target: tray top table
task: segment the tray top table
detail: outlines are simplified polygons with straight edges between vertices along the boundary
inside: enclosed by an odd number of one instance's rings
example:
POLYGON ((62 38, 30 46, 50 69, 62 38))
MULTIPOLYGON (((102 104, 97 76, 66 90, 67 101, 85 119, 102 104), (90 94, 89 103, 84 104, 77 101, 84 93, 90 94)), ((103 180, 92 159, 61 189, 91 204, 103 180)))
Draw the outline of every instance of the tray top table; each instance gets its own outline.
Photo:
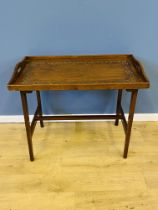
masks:
POLYGON ((115 119, 115 125, 118 125, 119 119, 122 121, 126 136, 125 140, 124 155, 123 155, 125 159, 127 156, 131 131, 138 89, 149 88, 149 81, 144 72, 143 68, 139 62, 135 59, 133 55, 83 55, 79 56, 27 56, 20 62, 16 66, 12 76, 8 84, 8 89, 14 91, 20 91, 27 136, 30 158, 33 162, 34 159, 32 143, 32 137, 37 121, 39 121, 42 128, 44 125, 42 120, 63 119, 115 119), (118 90, 118 95, 116 111, 116 115, 90 115, 76 116, 72 115, 56 116, 43 116, 42 112, 40 91, 45 90, 109 90, 114 89, 118 90), (33 91, 36 91, 37 101, 38 105, 32 121, 30 124, 27 100, 27 94, 33 91), (127 123, 121 103, 122 93, 123 90, 127 90, 131 92, 131 98, 128 121, 127 123))

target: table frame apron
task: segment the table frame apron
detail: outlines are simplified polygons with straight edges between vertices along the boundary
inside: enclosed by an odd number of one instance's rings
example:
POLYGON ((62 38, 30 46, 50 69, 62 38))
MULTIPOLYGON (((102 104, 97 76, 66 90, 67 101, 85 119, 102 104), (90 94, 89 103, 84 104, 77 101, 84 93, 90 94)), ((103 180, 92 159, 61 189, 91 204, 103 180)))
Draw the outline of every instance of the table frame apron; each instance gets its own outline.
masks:
POLYGON ((32 91, 20 91, 21 98, 23 111, 24 118, 26 131, 28 145, 30 160, 34 161, 33 147, 32 140, 33 135, 36 125, 37 121, 40 121, 40 127, 44 127, 43 119, 44 120, 86 120, 90 119, 91 120, 95 119, 99 120, 106 119, 115 119, 115 125, 118 126, 119 122, 120 119, 122 123, 125 133, 125 141, 123 157, 127 159, 129 145, 130 141, 131 132, 133 120, 135 109, 136 102, 138 90, 139 89, 127 90, 131 92, 131 96, 130 103, 128 121, 126 120, 123 109, 121 103, 123 90, 121 88, 118 92, 117 102, 116 109, 116 114, 114 115, 75 115, 71 116, 67 115, 59 116, 43 116, 42 109, 40 91, 36 91, 37 105, 37 106, 32 122, 30 122, 29 115, 28 105, 27 100, 27 94, 32 93, 32 91))

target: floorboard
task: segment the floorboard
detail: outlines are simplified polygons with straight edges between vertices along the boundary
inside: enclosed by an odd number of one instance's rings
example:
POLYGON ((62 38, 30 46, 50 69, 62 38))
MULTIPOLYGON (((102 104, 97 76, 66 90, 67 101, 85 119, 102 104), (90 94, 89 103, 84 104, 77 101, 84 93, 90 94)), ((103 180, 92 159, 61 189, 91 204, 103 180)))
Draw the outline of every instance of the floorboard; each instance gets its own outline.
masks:
POLYGON ((38 123, 33 139, 35 158, 34 162, 29 161, 24 124, 0 124, 0 210, 53 210, 133 210, 158 210, 158 122, 135 122, 133 126, 128 158, 123 160, 122 156, 124 143, 124 134, 122 125, 114 126, 114 122, 74 122, 64 123, 61 122, 57 123, 45 123, 45 128, 40 128, 38 123))

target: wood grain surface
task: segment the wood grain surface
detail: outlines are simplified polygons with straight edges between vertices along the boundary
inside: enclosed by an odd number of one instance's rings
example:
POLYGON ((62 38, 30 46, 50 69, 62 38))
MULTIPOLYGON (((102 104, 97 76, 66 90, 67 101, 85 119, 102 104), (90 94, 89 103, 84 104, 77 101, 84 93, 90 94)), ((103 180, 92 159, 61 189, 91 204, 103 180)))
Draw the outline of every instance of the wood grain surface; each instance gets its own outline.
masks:
POLYGON ((8 85, 9 90, 18 90, 22 91, 27 90, 85 90, 108 89, 130 89, 149 88, 149 82, 143 70, 143 68, 135 58, 131 55, 102 55, 98 56, 93 55, 89 56, 43 56, 27 57, 21 62, 17 64, 11 79, 8 85))
POLYGON ((45 129, 42 129, 38 126, 35 132, 34 138, 36 161, 32 162, 28 161, 24 124, 0 124, 0 209, 3 210, 46 210, 109 210, 158 210, 158 149, 157 144, 158 134, 157 130, 158 122, 134 122, 130 153, 128 159, 122 159, 122 144, 124 135, 121 124, 117 127, 113 126, 112 122, 76 122, 71 123, 46 123, 45 129))

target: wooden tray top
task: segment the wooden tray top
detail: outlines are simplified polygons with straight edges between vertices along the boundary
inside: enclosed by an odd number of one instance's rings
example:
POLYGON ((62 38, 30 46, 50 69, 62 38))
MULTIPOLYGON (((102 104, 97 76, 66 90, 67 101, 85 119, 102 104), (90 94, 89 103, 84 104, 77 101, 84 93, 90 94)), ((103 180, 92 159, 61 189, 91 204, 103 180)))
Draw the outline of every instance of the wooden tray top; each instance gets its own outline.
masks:
POLYGON ((121 89, 132 89, 149 88, 149 82, 143 70, 143 68, 137 60, 131 55, 88 55, 86 56, 41 56, 25 57, 21 62, 16 65, 14 72, 10 81, 8 84, 8 89, 11 90, 21 91, 40 90, 78 90, 121 89))

